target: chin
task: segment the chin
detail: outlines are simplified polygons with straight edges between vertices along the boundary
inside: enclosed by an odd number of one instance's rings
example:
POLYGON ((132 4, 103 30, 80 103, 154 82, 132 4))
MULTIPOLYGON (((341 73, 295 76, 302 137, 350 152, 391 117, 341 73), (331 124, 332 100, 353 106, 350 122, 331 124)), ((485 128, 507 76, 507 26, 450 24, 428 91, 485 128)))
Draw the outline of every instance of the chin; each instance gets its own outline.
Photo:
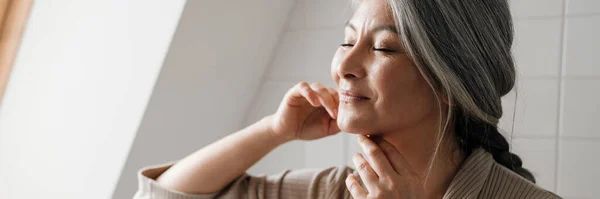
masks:
POLYGON ((341 131, 344 132, 353 134, 366 135, 374 134, 374 130, 375 131, 373 126, 374 122, 360 117, 355 114, 338 114, 337 124, 341 131))

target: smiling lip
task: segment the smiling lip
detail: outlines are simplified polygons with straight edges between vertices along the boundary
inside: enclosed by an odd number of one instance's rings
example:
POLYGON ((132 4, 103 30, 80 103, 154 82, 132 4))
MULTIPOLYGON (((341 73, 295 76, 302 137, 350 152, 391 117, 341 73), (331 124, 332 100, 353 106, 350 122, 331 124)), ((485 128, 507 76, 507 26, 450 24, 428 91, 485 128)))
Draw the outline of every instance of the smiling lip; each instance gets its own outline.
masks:
POLYGON ((359 102, 368 100, 371 99, 367 97, 348 90, 342 90, 340 93, 340 101, 349 102, 359 102))

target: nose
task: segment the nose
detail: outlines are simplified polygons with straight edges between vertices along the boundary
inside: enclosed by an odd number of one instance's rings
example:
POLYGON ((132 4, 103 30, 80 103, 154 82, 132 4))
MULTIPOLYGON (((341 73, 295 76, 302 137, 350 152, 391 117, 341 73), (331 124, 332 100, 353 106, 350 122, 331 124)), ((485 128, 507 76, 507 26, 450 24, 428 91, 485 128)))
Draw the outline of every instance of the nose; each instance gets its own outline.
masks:
POLYGON ((343 54, 340 61, 336 71, 338 76, 342 79, 348 80, 353 79, 359 79, 365 77, 366 73, 364 66, 365 62, 365 56, 358 47, 358 45, 346 50, 346 54, 343 54))

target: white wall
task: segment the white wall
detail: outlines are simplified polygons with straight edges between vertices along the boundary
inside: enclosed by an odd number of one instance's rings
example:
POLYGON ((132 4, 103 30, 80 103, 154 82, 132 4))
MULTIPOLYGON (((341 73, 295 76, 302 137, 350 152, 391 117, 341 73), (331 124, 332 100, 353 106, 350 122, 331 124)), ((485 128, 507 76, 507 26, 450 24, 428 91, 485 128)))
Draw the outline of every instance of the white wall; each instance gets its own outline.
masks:
POLYGON ((13 199, 44 198, 110 198, 114 189, 148 100, 185 1, 131 0, 81 1, 54 0, 35 2, 31 14, 0 112, 0 198, 13 199))
POLYGON ((137 188, 136 173, 141 167, 179 159, 212 142, 242 128, 246 115, 259 87, 265 69, 272 57, 274 48, 295 1, 291 0, 236 0, 234 1, 188 1, 183 12, 179 25, 142 122, 113 197, 118 198, 130 198, 137 188))
MULTIPOLYGON (((596 126, 600 109, 600 66, 596 60, 600 43, 600 2, 591 0, 527 0, 510 0, 514 18, 515 34, 514 52, 520 76, 519 80, 514 131, 511 136, 514 150, 524 161, 524 166, 532 171, 537 178, 539 185, 568 198, 592 198, 600 196, 597 180, 600 176, 600 161, 594 153, 600 150, 600 134, 596 126)), ((351 18, 347 0, 298 0, 291 18, 279 44, 256 101, 249 115, 247 123, 274 112, 286 90, 299 81, 320 82, 330 86, 334 85, 329 75, 330 61, 337 46, 343 40, 343 24, 351 18)), ((296 142, 278 149, 250 170, 255 173, 274 173, 287 168, 312 167, 323 167, 347 164, 351 166, 350 154, 360 151, 353 136, 339 135, 314 142, 296 142)), ((506 132, 511 132, 515 102, 514 92, 503 98, 505 113, 500 125, 506 132)))
MULTIPOLYGON (((600 176, 600 161, 596 153, 600 150, 600 133, 596 126, 600 111, 600 69, 597 59, 599 51, 597 47, 600 43, 600 2, 588 0, 536 0, 528 1, 512 0, 511 4, 515 18, 516 38, 514 52, 521 76, 516 107, 515 127, 513 137, 514 150, 524 158, 524 166, 532 169, 541 186, 553 191, 566 198, 598 198, 600 194, 597 181, 600 176)), ((514 103, 514 99, 505 98, 507 104, 514 103)), ((512 120, 512 117, 506 117, 505 121, 512 120)))

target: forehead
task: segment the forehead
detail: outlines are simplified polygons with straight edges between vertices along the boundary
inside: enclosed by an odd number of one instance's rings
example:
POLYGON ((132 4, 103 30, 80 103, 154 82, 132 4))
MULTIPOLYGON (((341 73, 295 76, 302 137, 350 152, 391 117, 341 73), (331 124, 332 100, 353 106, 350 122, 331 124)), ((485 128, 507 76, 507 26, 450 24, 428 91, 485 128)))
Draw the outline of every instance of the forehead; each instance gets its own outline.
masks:
POLYGON ((390 7, 386 0, 363 0, 358 3, 357 8, 353 16, 350 21, 350 23, 355 25, 360 29, 372 27, 378 25, 394 25, 394 20, 393 15, 390 7))

